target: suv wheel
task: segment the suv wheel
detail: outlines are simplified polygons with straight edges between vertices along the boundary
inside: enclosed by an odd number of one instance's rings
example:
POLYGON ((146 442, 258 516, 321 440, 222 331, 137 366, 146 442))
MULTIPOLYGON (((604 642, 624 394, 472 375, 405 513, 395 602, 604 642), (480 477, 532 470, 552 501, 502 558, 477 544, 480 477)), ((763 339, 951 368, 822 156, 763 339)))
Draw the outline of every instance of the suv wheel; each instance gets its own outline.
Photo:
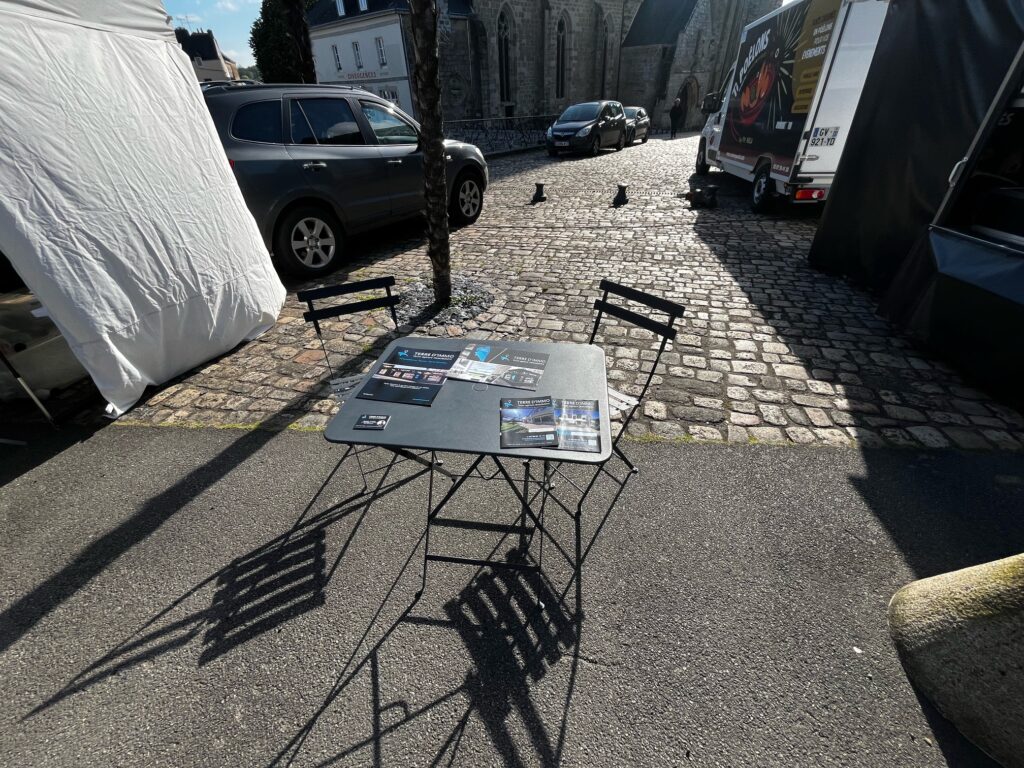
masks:
POLYGON ((449 213, 450 218, 458 227, 474 223, 482 213, 483 205, 483 190, 480 177, 472 172, 463 172, 457 178, 452 191, 449 213))
POLYGON ((334 214, 324 208, 313 206, 302 206, 287 213, 279 222, 275 243, 275 253, 286 270, 299 276, 318 276, 333 271, 341 262, 343 235, 340 224, 334 214))
POLYGON ((615 146, 615 151, 620 151, 624 148, 626 141, 626 131, 621 132, 617 143, 615 146))

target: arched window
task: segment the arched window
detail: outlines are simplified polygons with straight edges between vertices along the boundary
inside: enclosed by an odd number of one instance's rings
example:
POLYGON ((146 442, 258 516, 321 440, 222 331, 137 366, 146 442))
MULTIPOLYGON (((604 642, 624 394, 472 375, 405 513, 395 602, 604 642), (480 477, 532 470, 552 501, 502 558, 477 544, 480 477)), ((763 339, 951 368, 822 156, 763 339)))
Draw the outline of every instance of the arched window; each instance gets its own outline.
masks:
POLYGON ((512 52, 512 25, 506 11, 502 10, 498 18, 497 28, 498 48, 499 92, 499 100, 504 103, 512 102, 512 68, 514 64, 512 52))
POLYGON ((556 98, 560 99, 565 97, 566 91, 567 69, 567 26, 564 16, 558 20, 556 31, 556 98))

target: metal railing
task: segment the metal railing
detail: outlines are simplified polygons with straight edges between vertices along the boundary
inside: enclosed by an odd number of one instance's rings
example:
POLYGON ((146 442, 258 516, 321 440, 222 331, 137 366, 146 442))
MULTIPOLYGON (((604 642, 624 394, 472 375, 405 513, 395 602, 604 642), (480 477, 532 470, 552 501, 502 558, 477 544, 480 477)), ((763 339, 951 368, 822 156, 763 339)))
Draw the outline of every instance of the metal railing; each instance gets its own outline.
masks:
POLYGON ((486 155, 540 147, 544 145, 547 129, 559 115, 538 115, 532 116, 444 121, 443 131, 446 138, 462 141, 476 145, 486 155))

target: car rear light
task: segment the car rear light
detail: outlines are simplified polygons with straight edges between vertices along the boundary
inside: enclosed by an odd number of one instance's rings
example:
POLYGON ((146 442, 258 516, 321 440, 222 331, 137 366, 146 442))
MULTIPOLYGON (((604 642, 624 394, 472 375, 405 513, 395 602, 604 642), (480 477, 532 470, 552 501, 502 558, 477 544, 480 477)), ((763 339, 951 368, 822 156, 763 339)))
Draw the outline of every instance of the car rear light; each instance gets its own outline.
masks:
POLYGON ((804 189, 798 189, 795 194, 795 200, 800 201, 820 201, 825 199, 828 191, 824 189, 802 188, 804 189))
POLYGON ((235 162, 233 159, 229 158, 229 166, 233 169, 235 162))

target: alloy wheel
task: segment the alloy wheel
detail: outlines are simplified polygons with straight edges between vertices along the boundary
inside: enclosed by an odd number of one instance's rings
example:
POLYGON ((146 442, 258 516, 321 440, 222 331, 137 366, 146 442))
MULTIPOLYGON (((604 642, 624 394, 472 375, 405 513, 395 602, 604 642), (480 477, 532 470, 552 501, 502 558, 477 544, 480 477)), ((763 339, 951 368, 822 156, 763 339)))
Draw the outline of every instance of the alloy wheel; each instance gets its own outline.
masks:
POLYGON ((467 219, 471 219, 476 216, 480 209, 482 197, 480 187, 475 179, 470 178, 463 181, 459 188, 458 195, 458 203, 460 211, 467 219))
POLYGON ((323 220, 313 217, 308 217, 300 220, 294 227, 291 234, 291 246, 296 259, 306 267, 315 268, 323 267, 334 259, 336 252, 336 241, 335 234, 329 225, 323 220))

